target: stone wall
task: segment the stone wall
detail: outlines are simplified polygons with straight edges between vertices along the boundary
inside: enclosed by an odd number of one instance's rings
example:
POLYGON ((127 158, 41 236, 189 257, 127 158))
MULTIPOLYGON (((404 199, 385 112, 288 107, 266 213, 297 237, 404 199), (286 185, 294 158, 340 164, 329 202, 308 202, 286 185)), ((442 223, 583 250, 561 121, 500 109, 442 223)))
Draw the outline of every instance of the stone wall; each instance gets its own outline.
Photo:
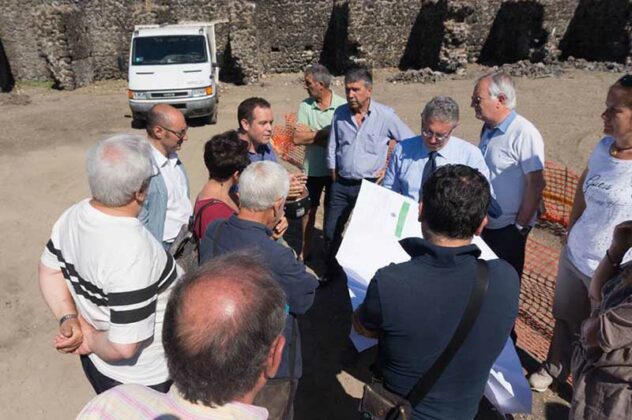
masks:
POLYGON ((130 37, 134 24, 227 19, 228 23, 217 25, 217 41, 222 67, 222 78, 241 83, 255 82, 263 73, 298 71, 318 60, 340 75, 351 64, 364 64, 374 67, 398 67, 403 70, 429 67, 435 70, 457 73, 468 61, 493 65, 521 61, 550 62, 571 57, 625 63, 630 58, 632 25, 629 0, 286 0, 1 0, 0 5, 0 37, 14 77, 18 80, 53 80, 60 88, 71 89, 98 80, 126 77, 130 37))

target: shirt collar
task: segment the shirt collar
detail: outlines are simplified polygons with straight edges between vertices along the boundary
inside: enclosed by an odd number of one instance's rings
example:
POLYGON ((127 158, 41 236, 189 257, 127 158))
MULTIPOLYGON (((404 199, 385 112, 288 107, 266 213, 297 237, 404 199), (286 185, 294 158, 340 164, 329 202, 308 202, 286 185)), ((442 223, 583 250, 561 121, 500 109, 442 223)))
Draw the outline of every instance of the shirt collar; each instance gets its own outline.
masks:
MULTIPOLYGON (((454 147, 452 139, 454 138, 451 135, 450 138, 446 144, 441 149, 436 151, 438 156, 445 158, 450 162, 450 157, 454 151, 454 147)), ((420 140, 422 147, 423 152, 425 156, 429 155, 431 151, 428 148, 422 135, 420 135, 420 140)))
POLYGON ((371 97, 370 99, 369 97, 369 105, 366 116, 367 115, 370 115, 374 110, 375 109, 374 102, 371 97))
POLYGON ((486 124, 488 129, 494 130, 498 130, 504 134, 507 130, 509 126, 514 120, 516 118, 517 114, 516 112, 512 110, 508 116, 499 124, 495 127, 492 127, 486 124))
POLYGON ((249 154, 254 155, 259 154, 266 155, 264 154, 269 154, 271 153, 271 149, 270 144, 260 144, 255 147, 255 151, 251 153, 249 149, 249 154))
POLYGON ((152 151, 154 160, 157 166, 161 168, 166 166, 170 161, 175 161, 174 166, 182 164, 177 155, 177 154, 173 153, 166 157, 152 145, 152 151))
POLYGON ((471 244, 459 247, 444 247, 436 245, 422 238, 413 238, 401 239, 399 242, 402 247, 412 258, 427 255, 441 263, 446 264, 454 264, 455 260, 458 256, 470 255, 478 258, 481 253, 480 249, 474 244, 471 244))
POLYGON ((186 409, 186 411, 195 413, 204 416, 209 414, 208 411, 211 410, 218 414, 225 411, 225 412, 229 413, 232 408, 243 411, 242 415, 248 415, 248 418, 253 419, 267 419, 269 414, 266 408, 248 404, 237 402, 230 402, 221 406, 209 407, 201 404, 197 404, 186 400, 178 389, 174 383, 168 392, 168 394, 177 405, 186 409))
POLYGON ((308 104, 314 109, 320 111, 325 111, 336 108, 334 105, 334 92, 330 89, 331 95, 331 101, 329 107, 322 109, 318 106, 317 101, 313 98, 310 97, 308 100, 308 104))
POLYGON ((270 237, 273 231, 266 226, 260 223, 252 221, 241 219, 235 215, 233 215, 229 218, 228 223, 242 229, 246 230, 259 231, 263 232, 266 236, 270 237))

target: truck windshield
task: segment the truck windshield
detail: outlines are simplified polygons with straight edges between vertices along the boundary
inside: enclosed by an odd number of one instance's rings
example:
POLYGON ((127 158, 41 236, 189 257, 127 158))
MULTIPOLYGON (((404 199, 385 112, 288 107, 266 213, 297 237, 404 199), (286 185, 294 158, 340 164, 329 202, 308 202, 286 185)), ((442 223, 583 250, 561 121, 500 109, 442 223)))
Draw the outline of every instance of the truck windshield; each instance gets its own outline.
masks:
POLYGON ((199 63, 207 62, 206 45, 205 37, 202 35, 180 35, 176 36, 164 36, 138 37, 133 40, 132 65, 161 65, 176 64, 199 63))

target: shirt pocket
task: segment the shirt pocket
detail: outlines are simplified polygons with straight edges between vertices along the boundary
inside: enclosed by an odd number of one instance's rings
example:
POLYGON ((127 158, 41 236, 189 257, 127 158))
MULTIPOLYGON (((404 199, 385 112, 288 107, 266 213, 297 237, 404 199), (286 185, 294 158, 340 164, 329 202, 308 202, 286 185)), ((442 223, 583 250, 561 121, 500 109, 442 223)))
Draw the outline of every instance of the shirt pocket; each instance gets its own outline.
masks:
POLYGON ((373 134, 367 134, 366 139, 364 143, 364 149, 367 153, 375 155, 380 155, 384 147, 383 143, 385 142, 382 136, 373 134))

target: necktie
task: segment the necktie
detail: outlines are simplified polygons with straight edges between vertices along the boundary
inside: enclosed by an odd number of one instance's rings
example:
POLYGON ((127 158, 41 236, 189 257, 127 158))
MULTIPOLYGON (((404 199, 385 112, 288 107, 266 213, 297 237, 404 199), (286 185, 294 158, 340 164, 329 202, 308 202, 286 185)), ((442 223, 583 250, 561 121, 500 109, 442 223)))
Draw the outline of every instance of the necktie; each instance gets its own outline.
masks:
POLYGON ((425 165, 423 171, 421 187, 423 187, 423 185, 426 181, 436 169, 436 160, 437 152, 435 151, 430 151, 428 156, 428 160, 425 165))

